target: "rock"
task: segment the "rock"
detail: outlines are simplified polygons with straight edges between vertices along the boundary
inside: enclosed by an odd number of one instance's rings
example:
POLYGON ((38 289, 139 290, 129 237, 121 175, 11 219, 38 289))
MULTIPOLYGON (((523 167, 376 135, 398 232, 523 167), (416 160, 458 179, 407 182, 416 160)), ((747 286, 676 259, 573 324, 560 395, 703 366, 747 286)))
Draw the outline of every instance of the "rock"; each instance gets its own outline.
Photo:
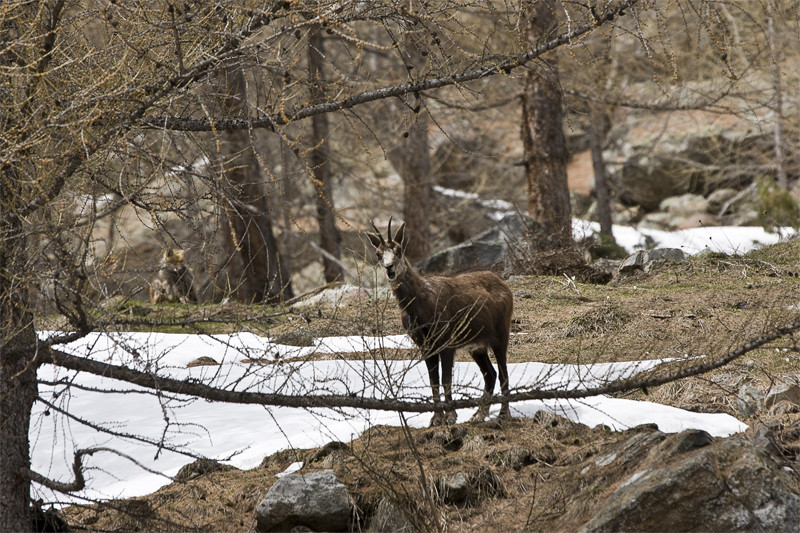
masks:
POLYGON ((186 365, 188 369, 189 368, 200 366, 218 366, 219 364, 217 361, 210 357, 206 356, 202 356, 190 362, 186 365))
POLYGON ((704 430, 691 429, 680 433, 670 441, 674 441, 674 447, 664 455, 668 457, 676 456, 693 450, 707 446, 713 443, 713 437, 704 430))
POLYGON ((336 477, 332 470, 323 470, 308 474, 292 474, 282 477, 273 485, 256 509, 257 531, 261 532, 282 531, 289 531, 297 527, 306 527, 313 531, 347 531, 352 509, 349 495, 347 489, 336 477))
POLYGON ((187 481, 215 471, 223 471, 234 470, 233 466, 224 464, 212 459, 199 459, 180 468, 174 479, 181 481, 187 481))
POLYGON ((483 467, 467 473, 459 472, 452 475, 441 477, 434 482, 439 500, 446 504, 468 506, 477 504, 487 498, 494 497, 505 497, 506 491, 501 481, 490 468, 483 467))
POLYGON ((780 402, 788 402, 792 404, 800 406, 800 385, 792 383, 794 384, 785 384, 777 386, 769 392, 764 400, 764 408, 769 409, 774 405, 780 402))
POLYGON ((462 471, 439 480, 437 484, 437 489, 439 496, 444 503, 449 504, 457 504, 465 502, 470 492, 470 486, 466 476, 462 471))
POLYGON ((289 303, 294 309, 305 309, 316 308, 326 306, 335 308, 341 306, 356 305, 362 302, 368 302, 370 299, 370 295, 364 288, 346 284, 332 284, 332 285, 311 292, 311 293, 301 296, 289 303))
POLYGON ((508 254, 509 244, 523 243, 527 245, 535 239, 528 238, 531 234, 540 235, 542 231, 541 225, 530 217, 516 213, 506 215, 493 227, 479 234, 468 241, 446 249, 431 256, 416 265, 422 272, 429 273, 456 272, 473 269, 489 268, 505 258, 508 254))
POLYGON ((675 228, 672 227, 673 216, 668 213, 662 212, 654 212, 644 215, 638 224, 638 228, 647 229, 670 230, 675 228))
POLYGON ((625 464, 621 458, 606 462, 588 458, 582 483, 586 483, 586 489, 577 494, 566 512, 549 529, 587 532, 627 531, 795 531, 800 520, 800 475, 787 464, 786 460, 774 445, 769 431, 762 428, 758 432, 721 439, 711 439, 708 435, 696 430, 667 436, 660 444, 647 443, 625 464))
POLYGON ((670 197, 663 200, 659 206, 660 210, 668 213, 674 217, 686 217, 698 213, 703 213, 708 210, 709 202, 702 196, 688 193, 678 196, 670 197))
POLYGON ((800 413, 800 405, 787 401, 779 401, 773 405, 769 408, 768 412, 770 416, 782 416, 784 415, 800 413))
POLYGON ((684 260, 686 256, 682 250, 673 248, 663 248, 651 250, 639 250, 622 261, 619 267, 619 273, 630 273, 636 270, 643 270, 648 273, 656 266, 660 265, 668 261, 672 261, 676 262, 684 260))
POLYGON ((735 189, 725 188, 720 188, 712 192, 706 199, 708 203, 708 211, 714 214, 718 214, 727 203, 735 197, 739 193, 735 189))
POLYGON ((664 199, 694 190, 712 189, 723 177, 725 187, 737 188, 757 177, 760 171, 754 168, 751 172, 743 169, 753 168, 750 154, 755 150, 768 153, 773 143, 768 134, 752 126, 747 120, 731 115, 725 116, 696 110, 686 111, 641 114, 632 112, 624 120, 615 123, 615 133, 621 141, 606 153, 608 162, 617 163, 609 165, 609 180, 617 185, 620 200, 627 205, 640 205, 646 212, 655 211, 664 199), (721 175, 717 168, 735 168, 739 166, 743 171, 733 176, 728 173, 721 175))
POLYGON ((742 385, 739 391, 737 399, 737 407, 741 416, 747 418, 753 416, 765 408, 764 394, 756 387, 749 385, 742 385))
POLYGON ((286 332, 276 336, 271 341, 276 344, 299 347, 306 347, 314 345, 314 339, 312 331, 306 327, 299 327, 297 328, 286 332))
POLYGON ((407 514, 386 499, 382 499, 378 504, 375 511, 371 517, 365 533, 410 533, 419 531, 419 529, 413 525, 407 514))
POLYGON ((705 212, 696 212, 698 213, 693 213, 684 217, 678 217, 672 220, 671 224, 678 230, 688 229, 702 227, 709 227, 718 226, 719 224, 712 214, 705 212))

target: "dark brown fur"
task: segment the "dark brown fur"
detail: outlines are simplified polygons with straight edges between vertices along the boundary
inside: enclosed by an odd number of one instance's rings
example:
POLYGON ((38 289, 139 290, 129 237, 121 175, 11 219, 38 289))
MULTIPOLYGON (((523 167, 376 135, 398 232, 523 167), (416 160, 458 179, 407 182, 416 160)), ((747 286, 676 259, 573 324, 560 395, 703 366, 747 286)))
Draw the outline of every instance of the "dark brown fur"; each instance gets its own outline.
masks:
MULTIPOLYGON (((478 271, 451 276, 422 276, 404 256, 405 244, 404 237, 405 224, 401 225, 393 240, 389 223, 389 240, 385 242, 380 234, 368 234, 377 251, 381 266, 385 269, 402 314, 403 326, 424 355, 428 369, 434 400, 439 402, 439 367, 441 361, 441 374, 445 400, 451 401, 452 374, 455 349, 470 346, 470 354, 479 366, 485 381, 484 396, 492 396, 498 373, 492 367, 487 348, 491 348, 497 362, 503 396, 508 396, 508 374, 506 360, 513 306, 513 295, 505 282, 492 272, 478 271)), ((456 413, 451 410, 446 413, 436 411, 430 425, 455 423, 456 413)), ((483 420, 488 413, 488 406, 482 406, 472 420, 483 420)), ((504 400, 501 410, 501 417, 510 417, 509 404, 504 400)))

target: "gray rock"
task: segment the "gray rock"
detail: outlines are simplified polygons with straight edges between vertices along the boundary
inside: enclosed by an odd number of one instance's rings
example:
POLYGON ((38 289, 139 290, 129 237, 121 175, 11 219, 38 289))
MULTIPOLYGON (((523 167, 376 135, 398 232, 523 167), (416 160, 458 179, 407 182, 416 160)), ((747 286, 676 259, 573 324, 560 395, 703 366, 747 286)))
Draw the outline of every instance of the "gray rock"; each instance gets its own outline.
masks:
POLYGON ((780 402, 788 402, 795 405, 800 405, 800 385, 796 384, 784 384, 776 387, 769 392, 764 400, 764 408, 769 409, 774 405, 780 402))
POLYGON ((682 250, 673 248, 662 248, 651 250, 639 250, 622 261, 619 267, 619 273, 629 273, 638 270, 651 271, 653 267, 661 264, 667 261, 683 261, 686 256, 682 250))
POLYGON ((703 213, 707 211, 710 203, 702 196, 688 193, 678 196, 668 197, 661 202, 659 206, 660 210, 666 212, 675 217, 686 217, 696 213, 703 213))
POLYGON ((412 523, 406 513, 390 502, 386 499, 382 499, 377 506, 375 511, 370 519, 366 533, 408 533, 417 532, 418 530, 412 523))
POLYGON ((708 210, 712 213, 719 213, 726 204, 735 197, 739 193, 735 189, 725 188, 715 189, 707 198, 708 204, 708 210))
POLYGON ((638 225, 639 228, 646 229, 669 230, 674 229, 672 225, 673 221, 673 216, 668 213, 658 211, 646 214, 641 220, 638 225))
POLYGON ((712 227, 720 225, 712 214, 703 212, 697 212, 699 213, 694 213, 681 217, 677 217, 672 220, 671 224, 678 230, 695 228, 700 227, 712 227))
POLYGON ((314 345, 314 339, 313 334, 309 328, 305 327, 299 327, 296 329, 291 330, 279 335, 272 339, 272 342, 279 344, 298 347, 306 347, 314 345))
POLYGON ((257 532, 289 531, 297 527, 306 527, 313 531, 343 531, 347 529, 352 509, 349 495, 347 489, 336 477, 332 470, 324 470, 313 473, 286 475, 278 480, 271 488, 256 509, 257 532))
POLYGON ((470 486, 466 475, 462 471, 455 474, 441 479, 437 487, 439 495, 442 501, 447 504, 457 504, 466 501, 470 491, 470 486))
POLYGON ((442 503, 464 506, 475 505, 487 498, 498 497, 505 497, 506 491, 501 481, 490 468, 483 467, 467 472, 458 472, 452 475, 440 477, 435 483, 438 498, 442 503))
POLYGON ((294 309, 312 309, 326 306, 334 308, 360 304, 370 301, 370 294, 363 288, 346 284, 331 284, 331 285, 294 299, 290 304, 294 309))
POLYGON ((762 429, 754 434, 739 435, 723 439, 712 439, 698 431, 672 435, 643 453, 635 454, 636 459, 620 466, 619 459, 600 469, 591 458, 592 470, 587 475, 602 482, 605 489, 598 492, 604 496, 597 500, 598 493, 588 489, 550 529, 590 532, 631 531, 796 531, 800 520, 800 475, 787 464, 785 459, 774 445, 769 430, 762 429))
POLYGON ((210 357, 206 356, 202 356, 186 364, 187 368, 191 368, 199 366, 217 366, 220 364, 214 359, 210 357))
POLYGON ((529 237, 534 236, 538 239, 543 235, 541 225, 530 217, 516 213, 511 213, 506 215, 494 226, 467 241, 434 254, 415 265, 422 271, 428 273, 456 272, 475 269, 489 268, 506 257, 509 249, 509 245, 530 245, 535 239, 529 237))
POLYGON ((234 470, 233 466, 227 465, 211 459, 199 459, 191 463, 183 466, 178 472, 174 478, 180 481, 187 481, 213 472, 234 470))
POLYGON ((749 385, 743 385, 740 388, 737 399, 737 407, 739 412, 742 417, 747 418, 753 416, 764 409, 765 402, 763 393, 756 387, 749 385))
POLYGON ((620 200, 629 205, 640 205, 647 211, 655 211, 664 199, 689 192, 692 187, 702 184, 709 188, 719 184, 735 188, 743 185, 759 175, 759 170, 749 171, 753 150, 768 152, 772 149, 772 140, 767 133, 755 128, 744 119, 732 116, 722 122, 718 116, 700 115, 693 111, 656 114, 651 112, 646 117, 639 113, 632 113, 623 121, 615 124, 615 134, 620 140, 607 154, 608 160, 623 161, 621 165, 610 167, 610 180, 617 185, 620 200), (734 177, 717 169, 738 167, 745 170, 734 177), (714 162, 709 165, 710 156, 714 162))

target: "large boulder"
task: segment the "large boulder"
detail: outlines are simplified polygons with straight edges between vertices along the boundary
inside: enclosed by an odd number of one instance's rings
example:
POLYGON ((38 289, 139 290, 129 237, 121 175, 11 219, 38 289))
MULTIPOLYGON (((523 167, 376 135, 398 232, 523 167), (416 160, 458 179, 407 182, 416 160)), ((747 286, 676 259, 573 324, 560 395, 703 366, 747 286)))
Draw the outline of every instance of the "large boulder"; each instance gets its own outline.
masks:
POLYGON ((606 155, 607 161, 618 164, 609 165, 612 181, 619 185, 619 198, 628 205, 639 205, 646 211, 655 211, 664 199, 690 192, 705 192, 722 187, 740 188, 758 176, 757 171, 747 172, 748 168, 759 168, 753 164, 753 154, 771 152, 772 139, 745 119, 734 115, 724 115, 696 110, 655 113, 631 113, 616 123, 613 136, 620 140, 606 155), (729 172, 730 168, 737 168, 738 172, 729 172))
POLYGON ((271 488, 256 509, 257 532, 289 531, 295 528, 306 528, 312 531, 347 531, 352 508, 349 494, 344 484, 339 481, 332 470, 324 470, 307 474, 292 474, 281 477, 271 488))
POLYGON ((588 532, 625 531, 796 531, 800 520, 800 475, 789 464, 772 442, 772 434, 764 428, 756 431, 723 439, 714 439, 703 431, 693 430, 667 436, 657 431, 637 433, 615 451, 590 460, 582 472, 587 489, 578 495, 570 510, 558 520, 552 529, 588 532))
POLYGON ((513 212, 505 215, 492 227, 467 241, 434 254, 416 265, 422 272, 429 273, 457 272, 468 270, 491 268, 506 257, 509 251, 509 246, 522 245, 529 245, 542 237, 543 231, 541 225, 529 216, 513 212))

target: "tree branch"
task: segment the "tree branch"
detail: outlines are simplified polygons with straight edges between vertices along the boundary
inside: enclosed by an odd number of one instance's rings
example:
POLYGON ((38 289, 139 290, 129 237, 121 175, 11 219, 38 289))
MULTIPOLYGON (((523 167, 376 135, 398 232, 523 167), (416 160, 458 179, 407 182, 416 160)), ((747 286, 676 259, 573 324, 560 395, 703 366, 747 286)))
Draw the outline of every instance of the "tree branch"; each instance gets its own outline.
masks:
POLYGON ((185 73, 180 73, 169 79, 161 81, 160 88, 147 100, 140 103, 129 112, 115 117, 104 117, 108 126, 100 131, 94 140, 90 140, 64 157, 64 163, 61 171, 55 174, 49 188, 36 196, 34 200, 15 211, 3 214, 0 223, 5 224, 9 217, 22 218, 42 207, 58 196, 69 178, 73 175, 93 156, 103 148, 124 134, 132 127, 137 124, 152 106, 177 90, 183 88, 200 79, 230 55, 238 51, 240 43, 270 21, 270 15, 275 11, 282 9, 284 2, 276 1, 270 9, 263 14, 254 14, 246 25, 216 50, 203 55, 208 58, 196 64, 185 73))
POLYGON ((77 492, 85 488, 85 480, 83 474, 83 468, 82 464, 83 456, 88 455, 90 456, 97 452, 109 452, 124 458, 130 461, 147 472, 161 476, 172 481, 175 479, 171 477, 147 467, 133 457, 113 449, 105 447, 97 447, 93 448, 81 449, 75 453, 73 465, 72 469, 75 477, 73 481, 68 483, 52 480, 26 467, 20 468, 20 475, 24 476, 34 482, 52 490, 65 493, 77 492))
MULTIPOLYGON (((199 397, 212 401, 227 403, 264 405, 278 407, 309 408, 349 408, 385 411, 418 412, 430 412, 444 407, 456 409, 477 407, 481 405, 499 403, 504 400, 498 394, 487 400, 480 398, 459 400, 435 404, 431 402, 329 394, 295 396, 283 394, 226 390, 194 381, 180 380, 75 356, 50 348, 51 361, 46 361, 72 370, 86 372, 156 390, 199 397)), ((653 387, 715 370, 746 354, 782 337, 791 335, 800 329, 800 318, 791 324, 778 328, 731 351, 718 358, 702 358, 700 363, 683 366, 673 370, 663 371, 670 363, 666 363, 651 370, 626 379, 616 380, 599 386, 569 390, 557 389, 531 389, 511 394, 506 399, 511 402, 552 399, 579 399, 653 387)))
POLYGON ((251 119, 237 119, 223 118, 207 120, 172 117, 146 117, 139 124, 147 128, 186 131, 231 131, 245 129, 269 129, 321 114, 334 112, 352 108, 369 102, 442 88, 488 77, 503 73, 507 74, 516 69, 524 66, 546 53, 562 46, 625 14, 625 10, 637 5, 641 0, 625 0, 591 22, 556 37, 523 54, 506 58, 492 65, 459 74, 450 75, 423 81, 366 91, 341 100, 311 105, 286 113, 251 119))

